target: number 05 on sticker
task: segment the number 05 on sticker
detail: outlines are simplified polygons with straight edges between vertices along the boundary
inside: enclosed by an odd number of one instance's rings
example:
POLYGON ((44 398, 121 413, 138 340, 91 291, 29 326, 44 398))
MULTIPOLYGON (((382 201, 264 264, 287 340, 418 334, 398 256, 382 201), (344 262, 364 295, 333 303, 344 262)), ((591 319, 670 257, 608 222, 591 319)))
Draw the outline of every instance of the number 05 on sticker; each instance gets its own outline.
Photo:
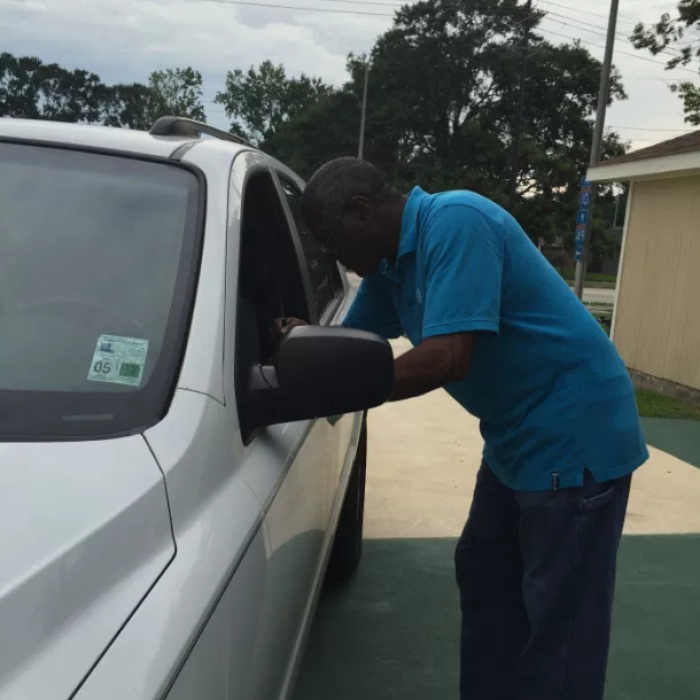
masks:
POLYGON ((149 341, 144 339, 107 335, 99 335, 88 376, 88 380, 126 385, 135 387, 139 387, 142 381, 148 350, 149 341))

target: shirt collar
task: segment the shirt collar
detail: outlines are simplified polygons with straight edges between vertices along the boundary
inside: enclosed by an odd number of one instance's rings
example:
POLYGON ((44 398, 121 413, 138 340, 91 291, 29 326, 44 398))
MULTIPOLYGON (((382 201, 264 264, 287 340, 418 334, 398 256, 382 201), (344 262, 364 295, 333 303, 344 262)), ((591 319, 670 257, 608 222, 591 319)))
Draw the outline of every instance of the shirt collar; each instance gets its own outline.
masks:
POLYGON ((419 216, 422 204, 430 196, 416 185, 411 191, 406 202, 403 214, 402 221, 397 259, 416 251, 418 242, 419 216))

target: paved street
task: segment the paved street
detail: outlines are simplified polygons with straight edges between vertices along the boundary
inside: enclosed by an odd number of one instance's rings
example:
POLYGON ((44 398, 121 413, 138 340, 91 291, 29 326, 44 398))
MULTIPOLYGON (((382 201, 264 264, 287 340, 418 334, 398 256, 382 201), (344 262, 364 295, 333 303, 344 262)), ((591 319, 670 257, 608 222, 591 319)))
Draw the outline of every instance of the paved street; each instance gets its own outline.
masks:
POLYGON ((596 288, 584 288, 584 297, 583 295, 584 302, 606 305, 613 305, 615 302, 616 289, 596 288))
MULTIPOLYGON (((385 406, 370 413, 365 555, 358 576, 347 588, 323 595, 311 637, 295 700, 392 700, 448 699, 457 697, 458 609, 451 554, 468 512, 482 447, 477 421, 466 414, 442 391, 421 399, 385 406)), ((700 632, 690 612, 700 594, 700 510, 700 470, 652 447, 652 460, 636 474, 622 547, 607 700, 700 699, 700 672, 696 663, 700 650, 700 632)), ((404 352, 410 345, 404 339, 395 343, 396 352, 404 352)))
MULTIPOLYGON (((615 289, 595 288, 584 288, 584 301, 589 303, 606 305, 615 303, 615 289)), ((352 285, 353 285, 357 288, 361 280, 358 276, 353 273, 348 273, 348 278, 352 285)))

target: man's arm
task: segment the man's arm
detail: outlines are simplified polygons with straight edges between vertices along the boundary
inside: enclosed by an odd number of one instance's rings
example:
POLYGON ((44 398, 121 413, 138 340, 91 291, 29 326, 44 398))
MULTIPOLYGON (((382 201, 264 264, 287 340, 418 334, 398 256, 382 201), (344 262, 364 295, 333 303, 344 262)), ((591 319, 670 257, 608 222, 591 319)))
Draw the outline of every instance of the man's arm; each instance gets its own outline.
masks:
POLYGON ((363 280, 360 285, 355 298, 342 324, 345 327, 373 332, 386 338, 399 338, 403 332, 402 326, 383 280, 375 276, 363 280))
POLYGON ((397 401, 419 396, 465 378, 469 372, 474 346, 479 333, 499 333, 504 242, 502 226, 472 207, 457 205, 444 209, 429 222, 422 243, 422 251, 425 268, 422 343, 395 361, 395 387, 392 400, 397 401))
POLYGON ((449 335, 431 337, 413 349, 396 359, 394 389, 391 400, 399 401, 423 395, 463 378, 468 374, 475 337, 474 333, 456 333, 449 335))

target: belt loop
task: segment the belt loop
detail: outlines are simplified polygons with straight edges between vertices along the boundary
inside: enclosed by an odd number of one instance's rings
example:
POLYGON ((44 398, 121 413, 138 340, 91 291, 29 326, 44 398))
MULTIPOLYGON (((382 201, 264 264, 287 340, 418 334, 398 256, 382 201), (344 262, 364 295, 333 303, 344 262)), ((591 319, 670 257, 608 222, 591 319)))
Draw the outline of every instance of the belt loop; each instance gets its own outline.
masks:
POLYGON ((557 473, 553 473, 552 476, 552 490, 556 493, 559 489, 559 474, 557 473))

